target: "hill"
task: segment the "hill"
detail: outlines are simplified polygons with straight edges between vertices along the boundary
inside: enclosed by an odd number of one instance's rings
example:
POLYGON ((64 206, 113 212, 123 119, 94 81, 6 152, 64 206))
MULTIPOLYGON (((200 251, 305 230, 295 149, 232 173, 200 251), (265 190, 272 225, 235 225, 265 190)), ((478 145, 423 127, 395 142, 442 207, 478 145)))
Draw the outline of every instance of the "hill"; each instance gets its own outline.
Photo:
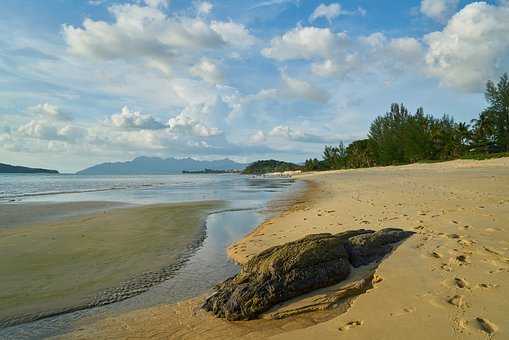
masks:
POLYGON ((0 164, 0 173, 41 173, 56 174, 60 173, 56 170, 52 170, 39 168, 33 168, 21 166, 17 166, 1 163, 0 164))
POLYGON ((241 170, 245 168, 246 164, 238 163, 228 159, 208 161, 202 161, 189 158, 180 159, 174 158, 163 159, 158 157, 138 157, 131 161, 121 162, 111 162, 98 164, 80 171, 76 174, 90 175, 95 174, 161 174, 180 173, 183 171, 203 171, 204 169, 217 170, 241 170))
POLYGON ((257 161, 251 164, 244 169, 243 174, 263 174, 275 172, 293 171, 302 169, 302 167, 296 164, 282 161, 272 160, 260 160, 262 161, 257 161))

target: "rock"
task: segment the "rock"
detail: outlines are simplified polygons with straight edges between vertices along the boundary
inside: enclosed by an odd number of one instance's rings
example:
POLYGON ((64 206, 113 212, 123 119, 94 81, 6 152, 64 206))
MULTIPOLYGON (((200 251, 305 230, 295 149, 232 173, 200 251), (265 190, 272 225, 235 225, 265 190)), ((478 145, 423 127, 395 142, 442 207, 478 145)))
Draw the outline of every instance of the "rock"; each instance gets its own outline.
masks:
POLYGON ((392 244, 400 241, 411 235, 412 233, 404 230, 392 228, 388 228, 375 232, 362 234, 349 238, 346 247, 349 254, 349 258, 351 263, 354 267, 358 267, 362 265, 366 265, 383 257, 392 250, 392 244))
POLYGON ((302 239, 279 246, 272 247, 255 256, 242 266, 239 274, 216 286, 216 292, 206 300, 202 307, 216 316, 230 320, 247 320, 255 318, 275 305, 313 290, 336 284, 347 278, 350 274, 352 265, 356 267, 379 260, 393 249, 393 244, 408 237, 413 233, 397 229, 386 229, 376 232, 371 230, 359 229, 334 235, 330 234, 320 234, 308 235, 302 239))

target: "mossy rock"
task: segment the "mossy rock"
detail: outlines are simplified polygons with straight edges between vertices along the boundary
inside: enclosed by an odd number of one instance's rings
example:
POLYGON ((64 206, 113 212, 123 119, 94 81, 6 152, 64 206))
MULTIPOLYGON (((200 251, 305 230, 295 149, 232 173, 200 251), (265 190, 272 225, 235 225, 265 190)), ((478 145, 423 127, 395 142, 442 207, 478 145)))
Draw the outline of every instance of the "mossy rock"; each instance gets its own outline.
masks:
POLYGON ((257 255, 244 264, 237 275, 216 286, 216 292, 205 301, 203 308, 217 316, 231 320, 247 320, 255 318, 275 305, 313 290, 336 284, 344 280, 349 276, 352 266, 356 267, 380 260, 393 249, 394 244, 410 236, 413 233, 398 229, 386 229, 376 232, 369 230, 361 229, 344 232, 339 234, 317 234, 309 235, 299 240, 270 248, 257 255))

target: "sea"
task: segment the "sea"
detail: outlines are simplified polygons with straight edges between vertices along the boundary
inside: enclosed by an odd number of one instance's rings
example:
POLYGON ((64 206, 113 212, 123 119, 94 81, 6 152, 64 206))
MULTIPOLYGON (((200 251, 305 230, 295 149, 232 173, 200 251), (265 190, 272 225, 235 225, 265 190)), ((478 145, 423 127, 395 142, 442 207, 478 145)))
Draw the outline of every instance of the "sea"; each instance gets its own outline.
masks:
POLYGON ((73 329, 76 322, 92 317, 105 317, 132 310, 181 301, 208 292, 216 284, 238 272, 238 266, 226 257, 226 246, 240 239, 273 214, 273 210, 267 208, 277 202, 288 202, 296 193, 305 189, 305 183, 288 178, 251 176, 236 174, 182 174, 160 175, 102 175, 0 174, 0 204, 21 204, 31 202, 39 202, 43 203, 97 201, 118 202, 132 204, 145 204, 221 200, 226 202, 226 207, 210 214, 206 220, 206 236, 199 246, 187 255, 183 265, 166 281, 135 297, 108 305, 42 319, 32 322, 0 329, 0 339, 36 339, 63 334, 73 329))

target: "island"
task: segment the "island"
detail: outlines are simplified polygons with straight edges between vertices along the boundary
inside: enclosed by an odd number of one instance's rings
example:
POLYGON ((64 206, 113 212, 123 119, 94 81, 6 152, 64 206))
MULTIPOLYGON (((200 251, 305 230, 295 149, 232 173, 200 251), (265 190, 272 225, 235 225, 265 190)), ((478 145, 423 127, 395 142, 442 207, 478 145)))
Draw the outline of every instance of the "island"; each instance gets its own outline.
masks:
POLYGON ((302 167, 296 164, 282 161, 272 160, 260 160, 249 165, 243 170, 242 174, 259 175, 271 173, 280 173, 290 171, 295 171, 302 170, 302 167))
POLYGON ((32 174, 36 173, 55 174, 59 174, 58 170, 54 170, 39 168, 32 168, 28 167, 11 165, 2 163, 0 163, 0 173, 15 173, 32 174))

